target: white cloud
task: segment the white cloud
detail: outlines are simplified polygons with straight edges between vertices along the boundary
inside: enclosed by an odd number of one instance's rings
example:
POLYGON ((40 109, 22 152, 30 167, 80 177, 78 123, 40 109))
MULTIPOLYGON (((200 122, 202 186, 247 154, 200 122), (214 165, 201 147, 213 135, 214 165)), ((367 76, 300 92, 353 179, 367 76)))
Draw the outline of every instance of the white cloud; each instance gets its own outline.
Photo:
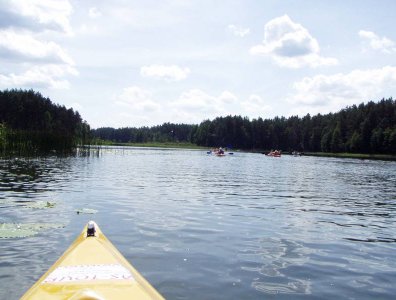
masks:
POLYGON ((212 119, 219 116, 231 114, 234 109, 234 105, 237 105, 238 99, 234 94, 228 91, 223 91, 219 96, 212 96, 199 89, 191 89, 181 94, 178 99, 170 104, 170 108, 172 112, 172 118, 189 123, 198 123, 205 119, 212 119))
POLYGON ((16 74, 12 73, 7 75, 0 74, 0 88, 12 88, 16 87, 27 88, 42 88, 65 89, 69 89, 69 82, 66 80, 61 78, 67 75, 72 75, 77 76, 78 72, 72 67, 65 65, 45 65, 43 66, 35 66, 21 74, 16 74))
POLYGON ((373 32, 371 31, 360 30, 358 34, 366 43, 369 47, 375 50, 378 50, 384 53, 388 53, 396 52, 396 46, 395 42, 391 40, 386 37, 380 37, 373 32))
POLYGON ((146 29, 163 28, 176 25, 180 23, 180 20, 185 18, 185 15, 181 14, 176 14, 169 3, 165 1, 158 2, 146 3, 141 6, 133 5, 119 6, 113 4, 108 6, 105 13, 113 18, 119 23, 130 28, 146 29))
POLYGON ((160 124, 164 122, 170 122, 192 123, 196 124, 208 118, 212 119, 218 116, 230 114, 233 109, 234 105, 238 105, 238 98, 232 93, 228 91, 224 91, 217 96, 210 95, 199 89, 193 89, 183 92, 175 101, 170 101, 160 102, 154 99, 150 91, 137 86, 132 86, 124 89, 115 99, 115 103, 122 108, 122 112, 119 113, 120 119, 126 126, 134 126, 153 125, 160 124))
POLYGON ((225 104, 223 105, 235 104, 238 100, 238 98, 232 93, 228 91, 223 91, 218 98, 219 102, 225 104))
POLYGON ((220 116, 233 115, 240 115, 247 116, 251 118, 256 118, 272 112, 272 108, 258 95, 250 95, 248 99, 241 101, 236 95, 229 91, 224 91, 217 96, 210 95, 199 89, 191 89, 181 94, 179 98, 170 105, 169 109, 172 113, 172 117, 177 120, 188 123, 199 123, 206 119, 213 119, 220 116))
POLYGON ((240 26, 231 24, 229 25, 228 26, 228 30, 233 34, 236 36, 240 37, 244 37, 250 33, 250 29, 248 28, 244 28, 240 26))
POLYGON ((123 89, 122 93, 118 96, 117 95, 116 104, 132 110, 139 113, 144 112, 152 112, 158 110, 160 106, 156 102, 152 100, 151 93, 144 89, 137 86, 132 86, 123 89))
POLYGON ((161 105, 152 98, 152 93, 144 88, 137 86, 131 86, 123 89, 121 93, 115 97, 115 104, 122 110, 118 110, 118 118, 111 121, 115 127, 132 126, 151 126, 163 123, 170 120, 164 112, 166 112, 161 105))
POLYGON ((253 94, 249 96, 248 100, 243 101, 242 100, 241 105, 244 111, 245 111, 251 116, 257 117, 261 116, 262 117, 266 114, 270 112, 272 112, 272 107, 265 102, 260 96, 253 94))
POLYGON ((190 68, 183 68, 176 65, 172 65, 168 66, 164 65, 152 65, 148 66, 142 66, 140 72, 143 77, 149 77, 167 79, 165 80, 179 81, 185 79, 186 79, 190 72, 190 68))
POLYGON ((11 0, 6 3, 0 3, 0 59, 7 62, 11 66, 13 66, 20 71, 9 71, 0 75, 0 86, 10 88, 14 87, 29 88, 40 88, 67 89, 70 85, 67 76, 77 76, 78 72, 74 67, 75 63, 69 54, 57 43, 43 40, 43 36, 64 36, 64 33, 71 35, 73 34, 69 19, 72 12, 72 7, 69 0, 33 0, 25 1, 11 0), (52 30, 49 34, 48 30, 52 30))
POLYGON ((172 106, 184 110, 190 110, 193 112, 210 113, 208 114, 220 113, 224 111, 224 105, 237 101, 237 97, 231 93, 227 91, 222 92, 219 96, 212 96, 199 89, 192 89, 188 91, 183 93, 182 93, 178 100, 172 103, 172 106))
POLYGON ((265 35, 263 43, 255 46, 250 49, 250 53, 253 55, 267 55, 271 57, 281 66, 293 68, 298 68, 306 66, 312 67, 316 67, 324 65, 333 65, 337 64, 337 59, 320 56, 320 48, 316 39, 312 37, 308 30, 301 25, 302 24, 295 23, 286 15, 273 19, 265 25, 265 35))
POLYGON ((299 107, 293 113, 301 114, 312 113, 325 113, 337 111, 349 105, 357 104, 371 100, 378 100, 385 97, 389 97, 396 94, 396 67, 387 66, 379 69, 359 70, 355 70, 347 74, 319 75, 312 77, 307 77, 293 85, 295 92, 288 99, 289 102, 294 104, 299 107))
POLYGON ((2 26, 13 27, 21 27, 31 29, 37 29, 42 30, 47 29, 61 31, 70 35, 72 34, 72 29, 69 20, 72 10, 72 6, 68 0, 31 0, 27 1, 13 0, 9 0, 6 4, 0 5, 0 9, 10 22, 7 24, 2 23, 2 26))
POLYGON ((110 121, 112 124, 107 125, 115 128, 126 127, 134 127, 153 126, 161 124, 165 122, 168 122, 152 116, 145 114, 146 115, 133 113, 125 112, 120 112, 117 117, 110 121))
POLYGON ((83 24, 79 27, 78 32, 78 34, 87 35, 96 35, 101 34, 101 33, 97 25, 87 24, 83 24))
POLYGON ((78 75, 77 70, 73 67, 74 63, 72 59, 61 46, 54 42, 40 41, 35 36, 35 32, 42 32, 46 30, 52 30, 72 35, 72 30, 69 22, 69 18, 72 11, 72 7, 68 0, 35 0, 25 1, 11 0, 4 4, 0 4, 0 11, 2 18, 0 26, 5 29, 0 30, 0 53, 2 58, 12 62, 12 58, 18 58, 18 65, 26 70, 18 74, 13 73, 5 74, 0 74, 0 86, 5 87, 22 87, 26 88, 39 87, 59 89, 69 88, 69 82, 62 77, 70 75, 78 75), (32 62, 44 63, 44 65, 31 66, 32 62))
POLYGON ((175 108, 186 111, 190 110, 199 113, 211 113, 214 111, 220 111, 217 107, 218 105, 216 97, 211 96, 207 94, 203 91, 199 89, 192 89, 188 91, 183 93, 182 93, 180 97, 173 103, 173 107, 177 107, 175 108))
POLYGON ((161 124, 168 121, 179 123, 198 124, 206 119, 213 119, 220 116, 233 115, 241 115, 256 118, 272 112, 272 108, 258 95, 252 95, 245 101, 241 102, 237 96, 231 92, 226 90, 217 95, 211 95, 200 89, 191 89, 184 92, 174 101, 166 101, 160 102, 155 99, 150 91, 137 86, 132 86, 124 89, 119 95, 115 97, 115 102, 121 109, 118 114, 120 118, 117 122, 116 126, 140 126, 161 124))
POLYGON ((80 113, 82 109, 83 111, 84 107, 84 106, 77 102, 75 102, 71 104, 70 107, 71 109, 72 107, 74 111, 79 111, 80 113))
POLYGON ((98 18, 102 16, 102 12, 97 8, 95 7, 91 7, 89 10, 88 15, 89 13, 89 17, 93 19, 98 18))
POLYGON ((5 53, 9 56, 13 56, 22 57, 29 60, 40 60, 48 62, 58 62, 65 63, 70 65, 74 65, 74 62, 70 56, 57 44, 53 42, 43 42, 36 39, 31 35, 26 33, 17 33, 13 30, 0 30, 0 53, 5 53))

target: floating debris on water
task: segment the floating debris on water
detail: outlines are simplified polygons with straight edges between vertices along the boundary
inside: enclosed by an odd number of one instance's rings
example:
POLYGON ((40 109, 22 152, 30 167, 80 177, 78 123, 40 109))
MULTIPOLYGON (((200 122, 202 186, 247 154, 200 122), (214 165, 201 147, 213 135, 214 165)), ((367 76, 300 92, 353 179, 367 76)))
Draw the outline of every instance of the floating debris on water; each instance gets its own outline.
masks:
POLYGON ((40 231, 49 229, 58 228, 62 228, 66 226, 64 224, 50 223, 31 223, 25 224, 19 223, 21 224, 15 223, 0 223, 0 239, 22 238, 27 237, 33 236, 39 233, 40 231))
POLYGON ((7 199, 0 199, 0 205, 1 207, 5 207, 16 206, 16 203, 14 201, 7 199))
POLYGON ((24 205, 25 208, 40 209, 44 209, 53 208, 57 205, 56 204, 55 202, 43 201, 37 201, 35 202, 31 202, 24 205))
POLYGON ((4 223, 0 225, 0 238, 4 239, 11 238, 20 238, 32 236, 37 234, 38 232, 35 231, 30 229, 25 229, 21 228, 18 224, 14 224, 4 223))
POLYGON ((94 209, 87 208, 83 208, 81 209, 77 209, 76 212, 78 214, 96 214, 98 211, 94 209))

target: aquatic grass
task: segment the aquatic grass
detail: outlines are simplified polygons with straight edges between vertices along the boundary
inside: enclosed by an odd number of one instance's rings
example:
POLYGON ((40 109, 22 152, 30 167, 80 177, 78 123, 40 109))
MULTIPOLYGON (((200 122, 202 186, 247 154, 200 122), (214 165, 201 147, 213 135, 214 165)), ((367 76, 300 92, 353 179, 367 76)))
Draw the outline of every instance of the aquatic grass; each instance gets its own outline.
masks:
POLYGON ((38 232, 31 229, 27 229, 21 228, 18 224, 2 223, 4 224, 0 224, 0 239, 21 238, 33 236, 37 234, 38 232))
POLYGON ((25 223, 27 224, 19 223, 0 223, 0 239, 22 238, 29 237, 33 236, 39 233, 40 231, 45 230, 57 228, 62 228, 66 226, 64 224, 56 223, 25 223))
POLYGON ((55 202, 43 201, 38 201, 34 202, 30 202, 26 204, 23 206, 24 208, 39 209, 46 209, 53 208, 57 205, 56 204, 55 202))
POLYGON ((79 208, 81 209, 77 209, 76 212, 78 214, 96 214, 98 211, 94 209, 86 208, 79 208))
POLYGON ((0 207, 16 207, 16 206, 24 208, 35 209, 46 209, 53 208, 57 205, 56 202, 50 201, 34 201, 26 200, 22 201, 18 199, 0 199, 0 207))
POLYGON ((187 142, 147 142, 143 143, 119 142, 106 141, 106 142, 101 145, 108 146, 118 146, 133 147, 137 147, 158 148, 170 148, 170 149, 174 148, 183 149, 204 150, 208 148, 209 147, 201 146, 187 142))
POLYGON ((16 204, 18 203, 14 203, 16 202, 9 199, 0 199, 0 207, 10 207, 18 205, 16 204))
POLYGON ((302 155, 311 156, 325 157, 344 158, 365 159, 375 160, 379 160, 396 161, 396 155, 386 154, 374 154, 354 153, 338 153, 318 152, 304 152, 304 154, 302 155))

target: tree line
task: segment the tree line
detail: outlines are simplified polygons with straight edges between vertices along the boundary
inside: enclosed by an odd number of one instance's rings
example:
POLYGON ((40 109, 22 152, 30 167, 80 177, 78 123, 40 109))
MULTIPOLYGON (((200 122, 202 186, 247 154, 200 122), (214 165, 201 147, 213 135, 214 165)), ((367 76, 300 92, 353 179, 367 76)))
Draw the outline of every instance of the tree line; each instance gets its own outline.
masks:
POLYGON ((124 143, 143 143, 186 142, 208 147, 228 147, 247 150, 266 151, 273 149, 279 149, 285 151, 318 152, 336 152, 396 154, 396 101, 391 98, 347 107, 336 113, 309 115, 302 117, 295 116, 266 119, 259 118, 251 120, 247 117, 237 116, 218 117, 212 120, 205 120, 198 125, 166 123, 151 127, 133 127, 115 128, 107 127, 90 130, 90 126, 83 120, 78 112, 53 103, 39 93, 32 90, 13 90, 0 91, 0 151, 11 150, 30 152, 38 151, 43 152, 52 150, 67 151, 77 146, 102 140, 124 143))
POLYGON ((263 151, 273 149, 279 149, 285 151, 320 152, 330 152, 373 153, 396 154, 396 101, 391 98, 375 102, 362 103, 358 105, 353 105, 342 110, 337 113, 319 114, 312 116, 308 113, 305 117, 292 116, 288 118, 282 117, 276 117, 272 119, 265 119, 259 118, 251 120, 247 117, 237 116, 218 117, 212 120, 206 120, 197 125, 165 123, 159 126, 135 128, 129 127, 116 129, 107 127, 92 130, 92 135, 97 138, 117 142, 130 142, 134 143, 179 141, 193 143, 201 146, 214 147, 222 146, 248 150, 254 150, 263 151))
POLYGON ((330 152, 377 153, 396 154, 396 101, 392 99, 383 99, 377 103, 370 102, 345 108, 337 113, 331 113, 324 115, 318 114, 312 117, 308 114, 303 117, 293 116, 288 118, 280 117, 264 120, 260 118, 251 120, 237 116, 220 117, 213 120, 208 120, 201 123, 194 135, 196 144, 207 146, 220 145, 231 145, 236 148, 247 149, 280 149, 284 151, 330 152))
POLYGON ((196 125, 168 123, 151 127, 142 127, 138 128, 130 127, 119 128, 117 129, 110 127, 104 127, 91 130, 92 137, 97 139, 119 143, 148 143, 183 142, 191 142, 195 139, 193 138, 194 128, 199 127, 196 125))
POLYGON ((52 150, 61 151, 68 151, 77 145, 89 142, 90 128, 88 124, 83 120, 78 112, 60 105, 52 103, 50 99, 44 97, 39 93, 32 90, 19 90, 14 89, 8 90, 0 91, 0 150, 5 151, 15 151, 27 153, 42 152, 47 152, 52 150))

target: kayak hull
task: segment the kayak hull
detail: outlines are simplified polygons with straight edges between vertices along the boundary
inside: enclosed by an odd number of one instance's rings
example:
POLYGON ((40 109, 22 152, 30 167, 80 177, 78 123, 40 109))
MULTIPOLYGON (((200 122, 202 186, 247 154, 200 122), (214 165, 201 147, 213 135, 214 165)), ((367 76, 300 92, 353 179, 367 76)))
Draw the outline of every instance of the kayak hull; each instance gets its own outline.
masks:
POLYGON ((126 299, 164 299, 122 255, 112 244, 101 231, 98 226, 94 223, 95 229, 94 236, 87 236, 87 226, 73 243, 51 268, 29 289, 21 299, 44 299, 115 299, 119 300, 126 299))

